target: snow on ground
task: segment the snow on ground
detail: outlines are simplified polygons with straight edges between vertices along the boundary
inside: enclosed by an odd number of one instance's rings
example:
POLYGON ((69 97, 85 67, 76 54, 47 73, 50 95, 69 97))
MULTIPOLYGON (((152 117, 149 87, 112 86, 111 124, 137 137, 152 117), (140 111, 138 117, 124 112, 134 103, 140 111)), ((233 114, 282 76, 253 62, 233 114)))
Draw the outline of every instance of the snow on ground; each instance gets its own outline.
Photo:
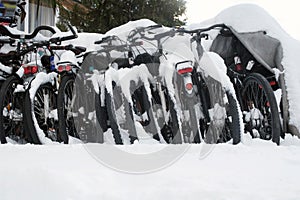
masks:
MULTIPOLYGON (((2 158, 0 168, 0 199, 131 199, 243 199, 299 199, 300 193, 300 187, 298 187, 300 162, 300 139, 287 135, 285 140, 281 141, 281 147, 270 142, 257 139, 252 139, 246 135, 242 144, 234 145, 228 144, 210 145, 206 144, 180 145, 172 145, 158 144, 149 139, 147 135, 143 135, 146 141, 129 145, 120 146, 105 144, 81 144, 77 139, 72 139, 72 143, 79 144, 65 145, 54 144, 44 145, 20 145, 10 144, 0 145, 0 157, 2 158), (147 161, 147 156, 154 152, 161 152, 167 148, 172 152, 182 151, 183 155, 173 162, 162 165, 160 169, 145 170, 149 173, 135 173, 134 169, 140 169, 147 161), (120 166, 132 167, 131 173, 115 170, 100 158, 107 158, 111 156, 116 156, 115 162, 120 166), (145 159, 139 162, 135 160, 129 160, 119 154, 113 155, 111 151, 116 149, 134 155, 140 155, 145 159), (99 151, 102 156, 94 154, 99 151)), ((247 16, 249 21, 239 28, 244 31, 252 31, 262 28, 269 31, 272 36, 280 38, 283 43, 285 56, 283 63, 286 68, 287 85, 290 99, 290 109, 292 122, 300 126, 300 117, 295 114, 300 113, 300 107, 297 103, 299 94, 297 90, 300 83, 297 75, 299 71, 296 64, 299 58, 295 52, 300 52, 299 43, 288 36, 262 9, 252 5, 245 10, 238 6, 223 12, 213 22, 225 21, 232 26, 240 26, 240 18, 233 15, 247 16), (268 26, 262 26, 265 22, 268 26)), ((76 43, 80 41, 84 47, 89 41, 88 50, 96 48, 92 42, 96 40, 101 39, 102 35, 84 33, 79 35, 76 43), (88 36, 90 40, 84 40, 88 36)), ((133 21, 126 25, 130 28, 142 25, 154 25, 150 20, 143 20, 138 23, 133 21)), ((128 29, 124 26, 108 31, 107 35, 119 33, 128 34, 128 29)), ((156 159, 169 160, 172 154, 157 154, 156 159)), ((144 134, 142 130, 138 134, 144 134)))
MULTIPOLYGON (((181 158, 171 165, 152 173, 140 174, 123 173, 107 167, 96 160, 86 149, 93 148, 99 148, 104 153, 108 153, 112 145, 91 144, 61 145, 16 145, 10 144, 0 145, 0 157, 2 158, 0 168, 0 196, 1 200, 13 199, 132 199, 226 199, 298 199, 300 195, 300 189, 297 184, 300 179, 299 169, 300 165, 300 140, 288 136, 280 147, 271 143, 257 139, 253 140, 246 136, 245 143, 237 145, 223 144, 213 146, 203 144, 190 146, 181 158), (207 155, 204 153, 209 150, 207 155)), ((121 150, 140 153, 161 149, 165 145, 159 144, 144 145, 137 144, 133 145, 117 146, 121 150)), ((182 148, 187 145, 169 145, 173 149, 182 148)), ((133 161, 120 158, 120 162, 131 162, 133 161)), ((132 163, 137 166, 143 163, 132 163)), ((168 157, 168 155, 161 155, 161 157, 168 157)))

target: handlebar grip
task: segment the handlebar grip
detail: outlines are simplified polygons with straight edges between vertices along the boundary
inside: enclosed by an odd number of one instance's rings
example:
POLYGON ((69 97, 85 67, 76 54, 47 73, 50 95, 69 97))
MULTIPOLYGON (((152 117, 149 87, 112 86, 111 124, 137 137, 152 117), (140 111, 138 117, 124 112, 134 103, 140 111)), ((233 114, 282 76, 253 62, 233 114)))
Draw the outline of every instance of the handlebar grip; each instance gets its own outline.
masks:
POLYGON ((108 37, 105 37, 98 41, 95 41, 94 44, 100 44, 106 41, 112 37, 110 36, 106 36, 108 37))
POLYGON ((60 41, 63 41, 75 39, 79 36, 75 34, 76 35, 65 36, 60 38, 60 41))
POLYGON ((157 25, 152 25, 145 28, 159 28, 164 27, 160 24, 155 24, 157 25))
POLYGON ((8 44, 13 45, 11 44, 15 43, 15 40, 10 38, 6 38, 8 39, 0 39, 0 43, 3 44, 8 44))
POLYGON ((75 46, 75 50, 76 49, 81 52, 85 52, 87 49, 85 47, 79 46, 75 46))
POLYGON ((53 50, 64 50, 67 48, 64 46, 50 46, 50 49, 53 50))
POLYGON ((5 16, 1 16, 0 19, 0 23, 13 23, 15 20, 11 17, 5 16))

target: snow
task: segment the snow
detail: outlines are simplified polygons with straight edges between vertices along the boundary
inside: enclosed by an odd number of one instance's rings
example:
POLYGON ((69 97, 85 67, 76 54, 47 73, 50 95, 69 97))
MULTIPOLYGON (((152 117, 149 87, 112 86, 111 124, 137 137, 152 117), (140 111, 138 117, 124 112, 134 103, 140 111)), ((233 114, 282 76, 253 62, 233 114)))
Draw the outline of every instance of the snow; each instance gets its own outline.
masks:
MULTIPOLYGON (((300 162, 300 140, 288 134, 279 146, 271 142, 258 139, 253 139, 248 135, 241 134, 243 143, 235 145, 229 143, 216 145, 204 144, 192 144, 174 145, 160 144, 147 133, 139 123, 134 122, 139 139, 132 145, 114 145, 111 129, 105 133, 105 144, 84 144, 76 138, 70 138, 70 145, 66 145, 55 143, 46 138, 42 130, 37 126, 37 122, 33 118, 40 141, 46 145, 17 145, 10 139, 6 145, 0 145, 0 157, 2 158, 0 168, 0 199, 7 199, 152 199, 273 199, 298 199, 300 195, 300 190, 297 185, 300 178, 299 170, 300 162)), ((300 58, 295 52, 300 52, 299 42, 290 37, 273 18, 268 15, 263 9, 251 4, 243 4, 226 9, 214 18, 198 24, 190 25, 190 29, 202 27, 217 23, 224 23, 233 27, 240 32, 251 32, 259 30, 266 30, 269 35, 280 40, 283 46, 284 56, 282 63, 285 68, 285 72, 275 71, 276 75, 284 73, 289 97, 291 123, 300 128, 300 105, 298 105, 300 80, 298 74, 297 64, 300 58)), ((149 80, 153 78, 145 65, 136 66, 130 69, 115 70, 112 65, 104 74, 95 71, 90 79, 95 87, 97 93, 104 90, 103 84, 106 83, 108 92, 113 95, 111 83, 113 79, 121 88, 130 102, 129 80, 141 81, 145 84, 149 84, 149 80)), ((187 38, 178 36, 176 45, 168 40, 163 43, 164 47, 168 53, 166 57, 161 59, 159 75, 163 77, 171 97, 175 100, 175 90, 172 80, 176 63, 185 60, 195 61, 195 55, 190 50, 187 38)), ((87 47, 87 51, 92 51, 100 47, 93 42, 100 39, 104 36, 117 35, 121 38, 125 39, 132 29, 141 26, 156 25, 153 21, 146 19, 126 23, 109 31, 105 35, 90 33, 78 33, 79 38, 64 43, 87 47)), ((204 52, 202 59, 196 60, 200 66, 199 70, 221 82, 225 89, 235 94, 232 84, 226 75, 226 67, 223 61, 216 53, 204 52)), ((30 91, 31 100, 39 85, 48 82, 53 82, 58 75, 54 72, 49 74, 39 73, 33 81, 30 91)), ((69 60, 75 58, 72 52, 62 53, 62 60, 69 60)), ((120 130, 125 144, 130 144, 128 133, 124 130, 120 130)), ((221 113, 225 110, 216 104, 214 109, 220 111, 212 113, 212 117, 218 117, 217 113, 221 113)), ((70 35, 70 33, 59 33, 52 37, 70 35)), ((206 50, 211 43, 211 40, 204 41, 206 50)), ((18 74, 22 76, 24 69, 20 68, 18 74)), ((240 122, 243 115, 240 111, 240 122)), ((52 114, 56 117, 56 109, 52 114)), ((8 69, 1 65, 1 69, 8 69)), ((103 95, 100 102, 104 102, 103 95)))
MULTIPOLYGON (((281 142, 281 146, 257 139, 252 140, 247 136, 244 144, 234 146, 229 144, 213 145, 204 144, 196 145, 164 145, 160 144, 142 145, 138 144, 119 146, 94 144, 58 145, 16 145, 10 144, 0 145, 0 156, 2 160, 0 168, 0 191, 2 200, 11 199, 114 199, 211 199, 268 199, 272 200, 281 199, 298 199, 300 190, 297 184, 300 178, 299 170, 300 162, 300 141, 290 136, 281 142), (141 156, 141 160, 154 152, 163 151, 167 146, 171 152, 175 153, 180 148, 184 153, 171 162, 153 170, 145 168, 149 172, 137 171, 146 166, 136 160, 129 160, 119 157, 119 163, 123 163, 128 169, 126 174, 122 169, 115 170, 113 166, 109 167, 97 159, 95 152, 102 152, 103 155, 112 156, 112 151, 119 150, 126 154, 141 156)), ((171 154, 158 154, 153 162, 171 158, 171 154)))

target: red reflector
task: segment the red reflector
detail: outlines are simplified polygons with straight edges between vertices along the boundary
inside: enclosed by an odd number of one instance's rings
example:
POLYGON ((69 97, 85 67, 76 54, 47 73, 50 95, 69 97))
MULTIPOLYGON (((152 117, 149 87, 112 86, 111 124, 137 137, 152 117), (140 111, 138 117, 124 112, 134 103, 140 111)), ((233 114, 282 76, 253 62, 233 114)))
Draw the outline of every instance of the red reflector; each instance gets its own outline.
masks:
POLYGON ((137 41, 139 42, 135 42, 134 45, 137 46, 142 46, 143 45, 143 41, 137 41))
POLYGON ((57 69, 58 72, 69 71, 73 68, 72 67, 71 65, 59 65, 57 69))
POLYGON ((270 81, 270 85, 273 86, 275 86, 276 85, 276 81, 270 81))
POLYGON ((187 91, 188 90, 192 90, 193 88, 193 84, 191 83, 187 83, 186 86, 187 91))
POLYGON ((23 66, 24 70, 24 74, 28 75, 29 74, 34 74, 38 72, 38 66, 23 66))
POLYGON ((1 22, 0 25, 7 26, 10 24, 7 22, 1 22))
POLYGON ((182 74, 191 73, 193 70, 193 68, 183 68, 185 69, 180 69, 179 68, 178 73, 182 75, 182 74))
POLYGON ((38 72, 38 66, 31 66, 31 73, 34 74, 38 72))
POLYGON ((268 102, 270 101, 266 102, 266 106, 269 107, 270 107, 270 102, 268 102))
POLYGON ((66 71, 70 71, 72 68, 72 66, 70 65, 66 65, 65 68, 66 71))
POLYGON ((242 71, 242 65, 241 64, 237 64, 236 67, 236 71, 242 71))
POLYGON ((59 65, 57 69, 59 73, 60 72, 64 71, 64 67, 65 68, 63 65, 59 65))

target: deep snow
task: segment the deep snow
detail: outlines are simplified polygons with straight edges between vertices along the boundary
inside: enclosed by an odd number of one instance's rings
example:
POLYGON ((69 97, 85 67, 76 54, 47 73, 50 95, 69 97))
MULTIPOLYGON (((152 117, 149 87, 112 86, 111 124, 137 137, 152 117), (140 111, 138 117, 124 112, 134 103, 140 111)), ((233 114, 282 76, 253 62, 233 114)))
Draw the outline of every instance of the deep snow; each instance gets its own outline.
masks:
MULTIPOLYGON (((117 146, 108 144, 81 144, 63 145, 59 144, 37 145, 18 145, 10 144, 0 145, 0 157, 2 158, 0 168, 0 199, 115 199, 231 199, 299 199, 300 191, 298 184, 300 177, 299 169, 300 165, 300 142, 298 138, 287 135, 285 139, 281 141, 281 147, 270 142, 257 139, 252 139, 246 135, 242 144, 235 145, 227 144, 209 145, 205 144, 193 145, 172 145, 158 144, 145 138, 144 142, 132 145, 117 146), (136 174, 120 172, 109 167, 98 160, 96 155, 91 153, 91 149, 97 149, 108 157, 112 148, 117 148, 124 152, 146 155, 152 152, 157 152, 167 147, 172 150, 187 149, 183 156, 159 170, 154 170, 153 172, 136 174)), ((291 122, 300 127, 300 107, 297 102, 300 98, 298 90, 300 82, 297 76, 299 71, 296 64, 300 57, 294 52, 299 52, 300 48, 299 42, 289 37, 279 26, 275 21, 260 8, 253 6, 243 10, 238 6, 224 11, 214 19, 214 23, 221 19, 235 26, 241 19, 233 15, 249 17, 248 23, 244 23, 240 30, 251 31, 262 28, 269 30, 273 36, 282 39, 285 55, 283 63, 287 68, 286 75, 290 101, 291 122)), ((75 44, 86 45, 88 41, 88 51, 97 48, 91 41, 84 39, 92 35, 83 33, 77 40, 75 44)), ((138 25, 153 24, 151 20, 143 20, 138 22, 130 22, 129 25, 134 27, 138 25)), ((137 165, 143 165, 141 163, 119 157, 116 161, 137 165)), ((108 32, 107 34, 126 32, 124 25, 108 32)), ((92 34, 93 39, 101 39, 102 35, 92 34)), ((171 155, 160 154, 158 158, 167 158, 171 155)), ((75 139, 71 139, 71 143, 81 143, 75 139)), ((201 24, 201 28, 206 23, 212 23, 211 20, 201 24)), ((138 134, 144 134, 141 129, 138 134)), ((216 58, 213 62, 220 62, 216 58)))
MULTIPOLYGON (((10 144, 0 145, 0 155, 1 159, 0 172, 0 195, 2 200, 11 199, 114 199, 152 199, 226 199, 231 200, 238 199, 299 199, 300 191, 298 184, 300 177, 299 169, 300 163, 300 140, 289 136, 278 146, 272 143, 257 139, 253 140, 246 136, 243 144, 234 146, 229 144, 211 145, 191 145, 183 156, 174 163, 167 167, 152 173, 138 174, 123 173, 105 166, 99 162, 88 152, 89 148, 99 148, 103 154, 108 154, 112 145, 89 144, 65 145, 14 145, 10 144), (209 150, 208 154, 204 153, 209 150)), ((138 153, 156 151, 167 146, 162 144, 140 145, 141 144, 118 146, 121 150, 138 153)), ((170 145, 173 151, 185 145, 170 145)), ((120 158, 120 162, 133 162, 120 158)), ((136 166, 141 163, 132 163, 136 166)))

